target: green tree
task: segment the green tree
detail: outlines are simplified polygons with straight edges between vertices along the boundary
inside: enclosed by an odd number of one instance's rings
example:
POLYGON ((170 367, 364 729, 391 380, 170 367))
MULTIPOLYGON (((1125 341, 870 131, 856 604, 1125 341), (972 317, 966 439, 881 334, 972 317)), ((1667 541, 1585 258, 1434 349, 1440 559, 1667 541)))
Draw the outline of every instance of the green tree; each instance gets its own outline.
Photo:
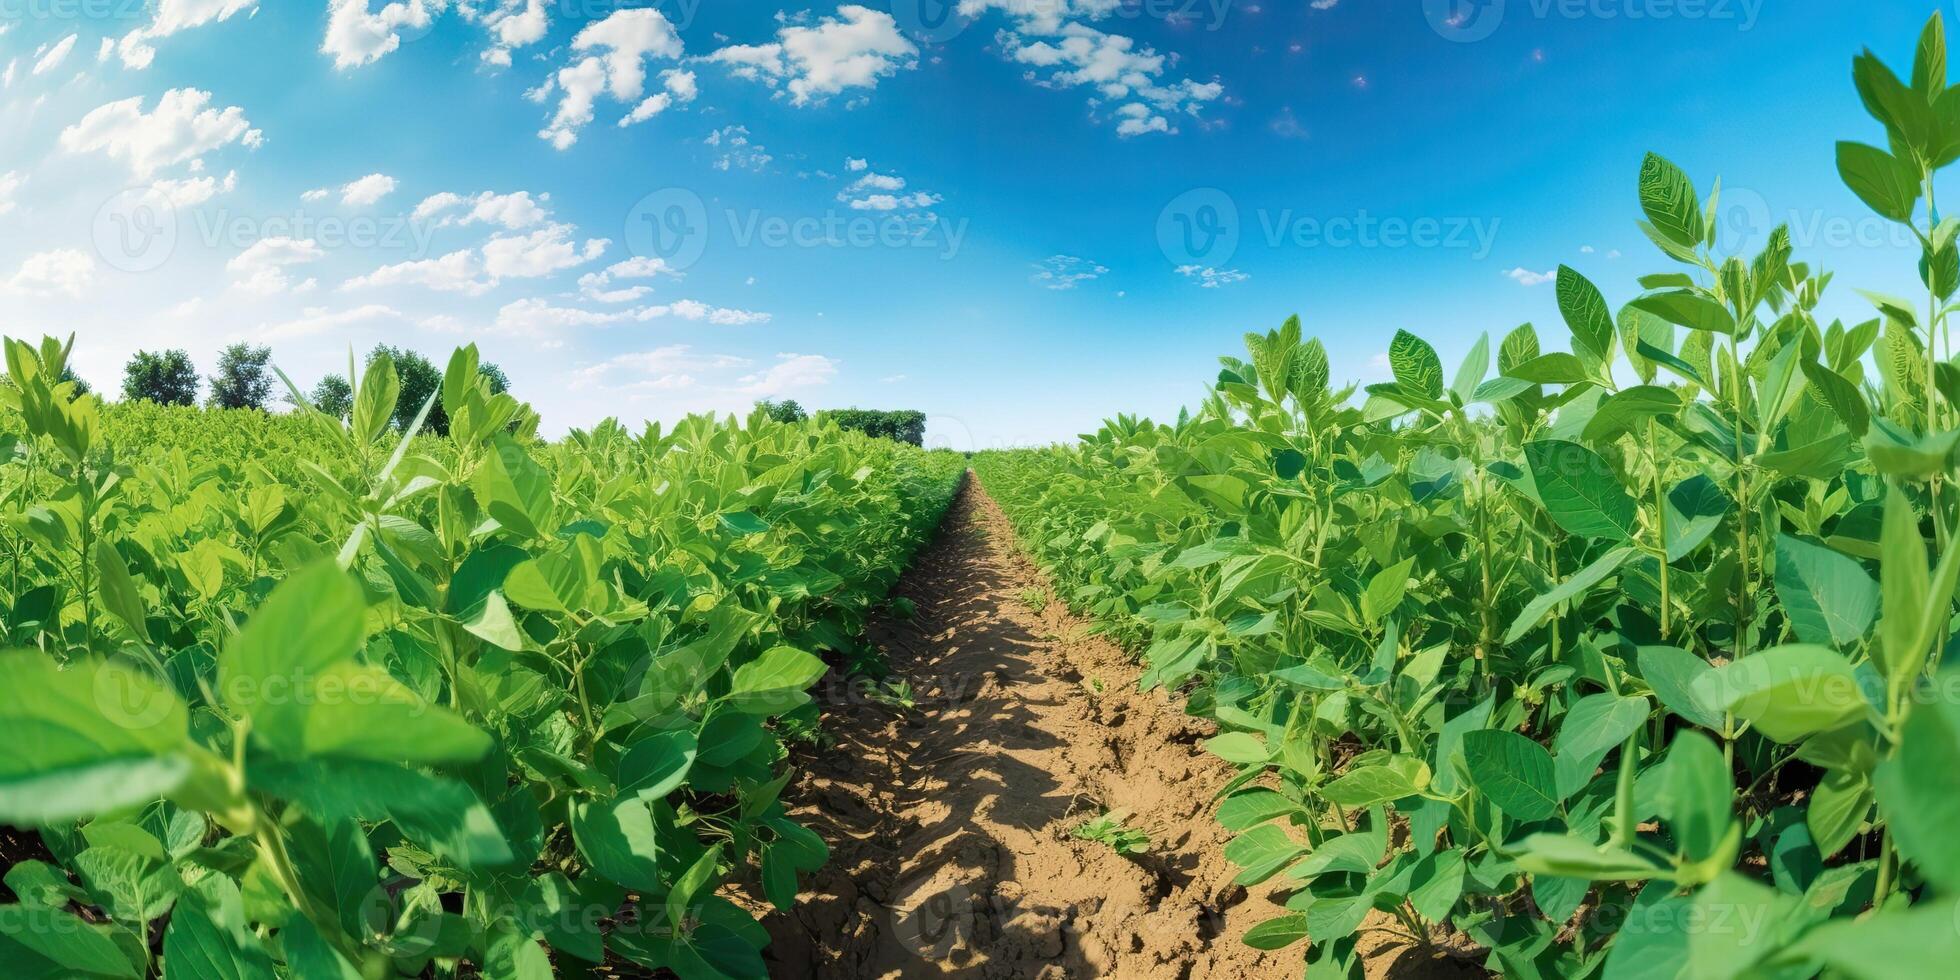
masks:
POLYGON ((787 399, 780 402, 761 400, 756 403, 772 420, 781 423, 796 423, 808 419, 808 412, 794 399, 787 399))
POLYGON ((194 365, 186 352, 180 349, 171 349, 160 352, 138 351, 126 364, 122 397, 132 400, 146 400, 165 405, 192 405, 196 402, 200 380, 194 365))
POLYGON ((911 410, 880 411, 851 408, 839 410, 828 410, 819 414, 819 418, 836 423, 841 428, 858 431, 873 436, 922 447, 926 421, 924 413, 911 410))
POLYGON ((207 403, 215 407, 263 409, 272 390, 272 379, 269 366, 271 352, 268 346, 255 347, 241 342, 228 346, 221 352, 217 373, 209 378, 211 390, 207 403))
POLYGON ((345 419, 350 416, 352 401, 352 387, 345 378, 337 374, 329 374, 321 379, 315 386, 310 394, 309 399, 314 407, 335 418, 345 419))

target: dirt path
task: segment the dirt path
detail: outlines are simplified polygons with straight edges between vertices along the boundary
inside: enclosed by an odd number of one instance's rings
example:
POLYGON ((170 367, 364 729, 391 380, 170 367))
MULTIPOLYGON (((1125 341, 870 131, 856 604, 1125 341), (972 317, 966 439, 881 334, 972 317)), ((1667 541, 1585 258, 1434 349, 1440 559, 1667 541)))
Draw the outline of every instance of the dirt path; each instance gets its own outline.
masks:
POLYGON ((1221 856, 1226 837, 1211 818, 1210 800, 1232 771, 1197 747, 1209 730, 1161 692, 1138 693, 1131 659, 1053 601, 1040 574, 1014 550, 1012 530, 994 503, 970 480, 936 539, 897 590, 919 607, 914 619, 874 623, 871 636, 914 692, 915 707, 903 711, 867 698, 833 697, 825 726, 836 742, 798 762, 807 774, 790 794, 795 816, 830 841, 834 856, 790 915, 771 915, 773 969, 783 977, 931 977, 1288 978, 1301 976, 1300 949, 1264 954, 1238 942, 1245 929, 1283 910, 1230 884, 1236 869, 1221 856), (1150 850, 1125 858, 1107 844, 1070 838, 1069 830, 1113 807, 1131 811, 1127 824, 1150 834, 1150 850))

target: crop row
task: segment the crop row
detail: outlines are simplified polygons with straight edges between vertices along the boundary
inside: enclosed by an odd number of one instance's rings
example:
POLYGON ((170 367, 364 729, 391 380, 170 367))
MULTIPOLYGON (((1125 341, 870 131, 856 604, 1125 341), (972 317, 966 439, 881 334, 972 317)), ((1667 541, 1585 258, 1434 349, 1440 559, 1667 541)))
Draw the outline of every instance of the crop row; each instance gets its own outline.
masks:
POLYGON ((1268 949, 1303 944, 1312 969, 1361 973, 1356 940, 1367 929, 1475 955, 1504 976, 1905 978, 1950 974, 1960 954, 1960 666, 1953 617, 1960 517, 1953 484, 1960 384, 1946 325, 1960 275, 1959 224, 1932 206, 1933 173, 1960 156, 1960 90, 1947 87, 1944 31, 1937 16, 1923 34, 1908 82, 1866 53, 1853 75, 1890 148, 1840 143, 1839 171, 1855 194, 1922 241, 1920 300, 1872 296, 1879 316, 1850 327, 1815 315, 1830 276, 1795 260, 1784 228, 1756 256, 1716 254, 1717 193, 1704 201, 1680 168, 1649 155, 1638 174, 1642 229, 1675 267, 1640 279, 1641 294, 1617 311, 1574 269, 1559 268, 1555 296, 1570 341, 1556 351, 1530 325, 1473 343, 1452 374, 1429 342, 1400 331, 1389 348, 1392 382, 1332 391, 1326 352, 1297 323, 1246 338, 1246 357, 1228 357, 1206 402, 1167 425, 1120 416, 1069 448, 982 454, 974 469, 1071 603, 1142 654, 1145 683, 1186 690, 1189 710, 1218 724, 1208 749, 1239 768, 1216 805, 1242 885, 1275 882, 1285 908, 1245 938, 1268 949))
POLYGON ((535 440, 536 416, 481 375, 473 346, 459 350, 405 435, 394 423, 400 384, 390 357, 371 360, 343 421, 305 407, 291 415, 99 402, 63 381, 66 346, 8 341, 0 448, 0 718, 0 826, 10 904, 0 905, 0 960, 14 977, 374 978, 423 975, 540 978, 632 964, 693 977, 762 977, 764 933, 726 884, 785 908, 827 847, 784 812, 786 741, 814 735, 818 708, 806 691, 833 662, 868 664, 856 642, 869 614, 949 503, 964 461, 822 425, 698 417, 633 433, 611 422, 551 443, 535 440), (450 419, 447 438, 412 435, 437 404, 450 419))

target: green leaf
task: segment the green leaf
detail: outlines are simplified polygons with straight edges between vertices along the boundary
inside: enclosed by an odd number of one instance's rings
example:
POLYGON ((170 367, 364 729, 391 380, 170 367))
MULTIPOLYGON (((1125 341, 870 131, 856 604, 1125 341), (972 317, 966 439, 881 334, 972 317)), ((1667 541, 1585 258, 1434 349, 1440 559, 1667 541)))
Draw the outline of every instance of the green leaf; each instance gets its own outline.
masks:
POLYGON ((1623 541, 1632 537, 1637 527, 1636 504, 1619 482, 1610 465, 1594 451, 1575 443, 1559 440, 1540 440, 1524 446, 1527 463, 1547 512, 1567 532, 1584 537, 1623 541))
POLYGON ((269 700, 258 707, 254 732, 287 757, 332 757, 387 762, 435 764, 469 762, 482 758, 492 745, 491 738, 448 709, 429 704, 379 667, 348 662, 330 665, 276 702, 269 700))
POLYGON ((1306 848, 1296 842, 1279 825, 1267 823, 1256 827, 1238 836, 1225 846, 1225 857, 1244 870, 1234 879, 1236 884, 1251 886, 1270 878, 1306 852, 1306 848))
POLYGON ((613 801, 579 801, 572 805, 570 825, 578 850, 593 870, 625 888, 651 894, 659 894, 667 889, 660 875, 660 861, 664 848, 648 804, 637 798, 623 798, 613 801))
POLYGON ((258 763, 249 769, 251 787, 292 802, 319 820, 351 819, 392 822, 409 840, 465 869, 496 866, 508 863, 514 855, 493 817, 471 788, 456 780, 426 774, 388 764, 348 759, 320 759, 258 763))
POLYGON ((1488 333, 1483 333, 1464 357, 1451 384, 1451 391, 1462 401, 1466 403, 1473 400, 1490 367, 1490 345, 1488 333))
POLYGON ((1840 420, 1853 435, 1862 439, 1870 430, 1870 409, 1862 392, 1848 379, 1820 363, 1805 360, 1800 363, 1811 390, 1840 420))
POLYGON ((119 980, 136 980, 144 974, 124 953, 109 927, 91 924, 61 908, 31 909, 21 905, 0 905, 0 961, 5 963, 8 976, 23 978, 115 978, 119 980))
POLYGON ((1856 560, 1828 548, 1780 533, 1775 541, 1775 589, 1797 635, 1803 642, 1851 648, 1865 637, 1878 613, 1879 586, 1856 560))
POLYGON ((1588 840, 1566 834, 1536 833, 1524 839, 1516 859, 1518 868, 1531 874, 1611 881, 1638 881, 1660 876, 1664 870, 1634 852, 1621 848, 1597 845, 1588 840))
POLYGON ((97 585, 104 607, 128 626, 138 639, 146 643, 151 639, 146 618, 147 612, 138 593, 137 586, 119 552, 105 539, 98 539, 95 548, 95 563, 99 573, 97 585))
POLYGON ((400 393, 400 379, 392 357, 387 351, 381 351, 369 361, 352 408, 351 421, 354 436, 362 444, 372 442, 386 427, 393 416, 400 393))
POLYGON ((736 670, 728 702, 739 710, 753 714, 774 714, 798 706, 808 699, 803 692, 825 674, 827 667, 821 659, 809 653, 788 646, 777 646, 736 670))
POLYGON ((664 903, 667 922, 676 923, 686 921, 687 912, 702 889, 713 880, 718 869, 722 846, 717 844, 699 857, 686 871, 682 873, 668 893, 664 903))
POLYGON ((1259 950, 1278 950, 1292 945, 1308 937, 1306 913, 1291 913, 1260 922, 1247 930, 1242 939, 1245 945, 1259 950))
POLYGON ((1439 356, 1427 342, 1405 330, 1398 330, 1390 345, 1389 358, 1394 378, 1405 390, 1430 400, 1439 400, 1443 393, 1443 371, 1439 356))
POLYGON ((1913 707, 1904 724, 1895 756, 1880 763, 1876 774, 1877 798, 1899 849, 1938 890, 1948 894, 1960 892, 1960 838, 1952 830, 1960 821, 1960 700, 1952 695, 1960 681, 1960 668, 1941 671, 1930 689, 1938 694, 1913 707))
POLYGON ((1412 556, 1379 571, 1373 576, 1362 596, 1362 616, 1371 624, 1378 624, 1399 606, 1406 593, 1410 571, 1416 559, 1412 556))
POLYGON ((1625 434, 1642 435, 1645 423, 1650 419, 1673 416, 1682 409, 1681 397, 1670 389, 1651 385, 1628 387, 1610 395, 1601 401, 1593 417, 1585 426, 1583 438, 1596 444, 1605 444, 1625 434))
POLYGON ((1903 223, 1911 223, 1919 193, 1918 175, 1913 166, 1875 147, 1850 141, 1839 141, 1836 150, 1837 166, 1841 179, 1866 205, 1883 217, 1903 223))
MULTIPOLYGON (((1881 642, 1875 659, 1889 678, 1901 679, 1913 676, 1926 661, 1931 642, 1922 642, 1920 624, 1927 611, 1932 585, 1927 565, 1925 543, 1919 531, 1919 519, 1911 503, 1896 486, 1889 486, 1881 529, 1881 584, 1884 616, 1880 624, 1881 642)), ((1941 605, 1951 603, 1950 588, 1941 605)))
POLYGON ((696 757, 698 740, 692 730, 676 730, 643 737, 631 744, 620 757, 615 779, 620 797, 633 796, 645 801, 664 798, 684 783, 696 757))
POLYGON ((1692 861, 1699 861, 1715 853, 1730 830, 1735 789, 1722 755, 1712 740, 1698 732, 1684 731, 1675 736, 1660 772, 1659 806, 1678 844, 1692 861))
POLYGON ((1650 152, 1643 160, 1639 177, 1639 198, 1642 209, 1651 225, 1665 240, 1690 253, 1703 239, 1705 225, 1700 206, 1693 187, 1686 175, 1675 164, 1650 152))
POLYGON ((1775 741, 1791 743, 1813 734, 1834 730, 1864 718, 1866 702, 1849 663, 1836 652, 1824 646, 1792 644, 1760 651, 1718 668, 1694 682, 1697 695, 1711 704, 1720 706, 1775 741))
POLYGON ((1688 922, 1694 911, 1691 897, 1675 895, 1671 889, 1663 887, 1645 887, 1635 896, 1622 926, 1616 933, 1600 980, 1679 980, 1688 973, 1688 922))
POLYGON ((1299 804, 1272 789, 1250 788, 1227 797, 1218 804, 1217 821, 1229 831, 1242 831, 1280 816, 1302 812, 1299 804))
MULTIPOLYGON (((1649 702, 1643 697, 1619 696, 1601 693, 1585 697, 1574 703, 1561 723, 1554 745, 1555 782, 1560 799, 1566 799, 1590 782, 1594 771, 1606 754, 1623 743, 1629 735, 1646 721, 1650 710, 1649 702)), ((1632 764, 1635 760, 1622 759, 1621 765, 1632 764)))
POLYGON ((1935 898, 1915 907, 1888 908, 1872 916, 1831 920, 1808 931, 1789 951, 1792 958, 1824 964, 1840 975, 1857 980, 1916 980, 1950 974, 1953 964, 1960 959, 1960 931, 1953 926, 1960 918, 1960 907, 1951 898, 1935 898))
MULTIPOLYGON (((1735 335, 1738 331, 1738 326, 1732 314, 1720 303, 1697 290, 1680 289, 1647 294, 1632 301, 1630 305, 1667 323, 1713 334, 1735 335)), ((1641 353, 1653 356, 1644 348, 1641 353)))
POLYGON ((1206 740, 1204 746, 1208 751, 1231 764, 1264 764, 1270 760, 1271 754, 1265 743, 1253 735, 1245 733, 1225 733, 1206 740))
POLYGON ((473 487, 479 505, 502 526, 522 538, 533 539, 543 537, 548 529, 554 528, 555 507, 551 474, 533 460, 522 446, 506 435, 500 434, 495 437, 493 453, 487 455, 476 471, 473 487))
POLYGON ((1407 756, 1393 756, 1381 763, 1354 768, 1321 789, 1320 795, 1332 803, 1349 808, 1369 807, 1414 795, 1426 787, 1431 779, 1429 765, 1418 759, 1407 756))
POLYGON ((1723 725, 1724 708, 1703 699, 1697 684, 1700 678, 1713 672, 1715 668, 1700 657, 1683 649, 1667 646, 1648 646, 1638 649, 1637 664, 1641 676, 1654 691, 1661 704, 1678 715, 1697 725, 1719 731, 1723 725))
POLYGON ((366 602, 354 580, 331 561, 315 563, 296 573, 275 587, 218 659, 219 695, 239 713, 249 715, 270 701, 290 708, 295 696, 332 665, 352 658, 360 647, 366 631, 366 602))
POLYGON ((773 529, 773 525, 760 517, 747 511, 730 511, 719 514, 719 520, 722 527, 738 535, 749 535, 766 533, 773 529))
POLYGON ((0 822, 26 827, 50 825, 153 801, 174 792, 191 774, 187 709, 172 691, 138 671, 116 663, 86 660, 62 670, 40 651, 0 652, 0 764, 0 822))
POLYGON ((1608 364, 1612 356, 1615 330, 1612 314, 1598 288, 1573 269, 1562 264, 1557 268, 1556 290, 1559 309, 1574 338, 1574 353, 1596 365, 1608 364))
POLYGON ((1669 491, 1666 500, 1666 532, 1664 538, 1668 562, 1678 561, 1692 553, 1713 534, 1729 511, 1731 502, 1714 480, 1703 474, 1698 474, 1681 482, 1669 491))
POLYGON ((1637 552, 1633 547, 1620 547, 1607 552, 1587 566, 1550 590, 1533 598, 1519 614, 1506 632, 1504 640, 1506 644, 1514 643, 1535 628, 1552 609, 1562 603, 1584 597, 1615 572, 1637 552))
POLYGON ((1522 822, 1542 821, 1557 810, 1556 782, 1552 758, 1544 747, 1524 736, 1510 731, 1486 729, 1468 732, 1462 737, 1465 760, 1472 783, 1504 813, 1522 822))
POLYGON ((244 931, 243 911, 238 906, 237 888, 222 876, 205 879, 206 884, 185 892, 173 910, 163 944, 163 961, 173 976, 194 977, 200 980, 272 980, 274 974, 270 960, 257 946, 255 937, 244 931), (206 886, 220 896, 215 899, 206 894, 206 886))
POLYGON ((1587 380, 1588 375, 1581 361, 1574 355, 1562 352, 1554 352, 1541 355, 1515 365, 1505 372, 1505 376, 1535 384, 1574 384, 1587 380))

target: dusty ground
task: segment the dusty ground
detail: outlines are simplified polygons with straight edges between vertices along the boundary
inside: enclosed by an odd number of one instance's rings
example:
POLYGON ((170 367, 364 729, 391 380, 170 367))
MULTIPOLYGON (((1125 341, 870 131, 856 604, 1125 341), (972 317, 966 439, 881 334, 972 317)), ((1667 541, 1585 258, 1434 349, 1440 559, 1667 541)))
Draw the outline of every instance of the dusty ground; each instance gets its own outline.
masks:
POLYGON ((771 915, 773 971, 782 977, 933 977, 1277 978, 1302 976, 1301 948, 1263 954, 1238 942, 1247 928, 1283 910, 1231 883, 1236 870, 1221 854, 1227 837, 1212 819, 1210 800, 1232 770, 1197 747, 1210 731, 1161 692, 1138 693, 1132 660, 1053 601, 1036 613, 1047 583, 1014 549, 1012 531, 997 507, 970 481, 939 535, 897 590, 919 607, 914 619, 876 623, 871 636, 915 693, 915 708, 903 711, 863 699, 834 698, 825 726, 837 743, 798 762, 807 774, 792 793, 795 815, 829 840, 834 855, 791 915, 771 915), (1069 830, 1111 807, 1131 811, 1128 824, 1150 834, 1149 852, 1125 858, 1106 844, 1072 839, 1069 830))

